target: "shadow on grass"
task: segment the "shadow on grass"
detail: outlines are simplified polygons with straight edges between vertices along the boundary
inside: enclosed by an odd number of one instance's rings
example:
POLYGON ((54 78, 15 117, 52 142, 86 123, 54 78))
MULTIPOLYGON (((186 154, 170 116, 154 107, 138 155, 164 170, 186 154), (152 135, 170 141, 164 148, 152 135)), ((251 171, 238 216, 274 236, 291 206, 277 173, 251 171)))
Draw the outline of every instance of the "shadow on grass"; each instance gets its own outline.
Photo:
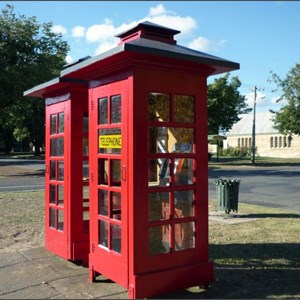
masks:
MULTIPOLYGON (((214 280, 208 290, 202 290, 195 287, 189 289, 161 296, 165 299, 213 299, 217 298, 222 299, 227 298, 250 299, 260 299, 272 297, 279 298, 299 299, 300 295, 299 279, 300 277, 300 243, 294 243, 280 244, 276 243, 254 244, 240 244, 210 245, 210 257, 214 262, 215 269, 214 280)), ((190 276, 197 276, 195 273, 190 276)))
POLYGON ((252 218, 256 219, 273 218, 285 219, 294 218, 300 218, 300 214, 288 213, 259 213, 255 214, 247 214, 239 215, 238 218, 252 218))

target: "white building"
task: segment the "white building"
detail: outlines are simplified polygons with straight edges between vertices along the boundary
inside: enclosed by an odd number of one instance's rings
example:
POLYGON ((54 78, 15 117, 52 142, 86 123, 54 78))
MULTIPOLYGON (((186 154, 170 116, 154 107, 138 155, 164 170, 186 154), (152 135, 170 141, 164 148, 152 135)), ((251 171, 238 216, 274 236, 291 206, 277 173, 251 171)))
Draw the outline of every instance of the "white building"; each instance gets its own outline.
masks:
MULTIPOLYGON (((294 158, 300 158, 300 137, 294 134, 292 138, 286 135, 280 134, 273 126, 274 124, 272 120, 273 114, 269 112, 257 112, 255 120, 255 126, 256 130, 255 141, 257 151, 256 154, 263 157, 271 157, 294 158)), ((233 125, 232 129, 227 133, 227 147, 252 147, 253 114, 249 112, 249 114, 242 115, 242 119, 240 121, 233 125)))

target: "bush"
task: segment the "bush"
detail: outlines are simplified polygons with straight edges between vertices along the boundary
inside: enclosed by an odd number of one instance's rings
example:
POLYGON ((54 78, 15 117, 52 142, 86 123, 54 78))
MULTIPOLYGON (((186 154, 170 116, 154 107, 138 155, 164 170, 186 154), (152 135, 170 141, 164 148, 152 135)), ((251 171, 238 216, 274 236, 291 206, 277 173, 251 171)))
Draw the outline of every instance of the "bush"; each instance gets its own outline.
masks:
POLYGON ((229 157, 238 157, 240 158, 251 157, 252 152, 252 148, 250 147, 230 147, 226 149, 220 149, 220 153, 219 154, 220 156, 229 157))

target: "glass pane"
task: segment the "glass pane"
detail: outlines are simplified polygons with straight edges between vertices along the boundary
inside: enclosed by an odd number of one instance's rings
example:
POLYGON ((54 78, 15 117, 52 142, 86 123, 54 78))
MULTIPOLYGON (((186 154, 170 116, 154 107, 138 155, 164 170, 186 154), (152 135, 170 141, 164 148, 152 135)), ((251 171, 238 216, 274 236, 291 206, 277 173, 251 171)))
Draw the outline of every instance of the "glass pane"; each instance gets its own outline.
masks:
POLYGON ((58 133, 63 133, 64 131, 64 113, 62 112, 58 114, 58 133))
POLYGON ((115 96, 111 97, 111 123, 113 124, 117 123, 121 123, 121 96, 119 95, 117 96, 115 96))
POLYGON ((88 181, 89 179, 89 161, 83 161, 83 181, 88 181))
POLYGON ((98 123, 101 124, 108 124, 108 98, 106 97, 104 98, 99 99, 99 110, 98 123))
POLYGON ((151 93, 149 94, 148 103, 148 117, 149 121, 155 121, 166 122, 170 121, 170 97, 168 94, 156 93, 151 93))
POLYGON ((170 184, 170 172, 169 165, 170 167, 169 159, 152 159, 148 161, 148 186, 169 186, 170 184))
POLYGON ((165 127, 150 127, 149 130, 149 153, 165 153, 169 152, 168 149, 168 137, 167 130, 169 130, 165 127))
POLYGON ((175 218, 179 218, 186 217, 194 216, 194 202, 193 197, 194 199, 194 193, 191 189, 187 191, 179 191, 175 192, 174 196, 175 214, 175 218))
POLYGON ((194 123, 194 98, 193 96, 175 95, 174 98, 174 122, 190 123, 194 123))
POLYGON ((50 134, 56 134, 56 124, 57 116, 58 115, 54 114, 50 116, 50 124, 51 122, 50 127, 50 134))
POLYGON ((153 193, 149 193, 148 196, 148 205, 149 211, 148 218, 149 216, 149 221, 153 221, 165 219, 169 219, 170 217, 169 192, 155 192, 153 193))
POLYGON ((85 233, 89 233, 90 229, 90 221, 89 223, 90 216, 89 212, 85 211, 83 213, 83 220, 82 224, 83 226, 82 231, 85 233))
POLYGON ((83 136, 83 142, 82 155, 84 156, 88 156, 88 138, 87 136, 83 136))
POLYGON ((50 155, 53 156, 63 156, 64 154, 64 138, 62 137, 58 138, 51 138, 50 141, 50 155))
POLYGON ((179 153, 193 153, 194 133, 194 129, 190 128, 156 127, 149 127, 149 153, 170 153, 174 152, 179 153))
POLYGON ((56 180, 56 161, 52 160, 50 162, 50 180, 56 180))
POLYGON ((49 226, 53 228, 56 228, 56 209, 52 208, 50 208, 50 222, 49 226))
POLYGON ((50 201, 48 201, 52 204, 56 204, 56 185, 54 185, 50 184, 50 201))
POLYGON ((149 228, 149 234, 148 239, 149 243, 148 244, 149 248, 148 249, 149 255, 154 255, 164 253, 169 253, 170 251, 170 229, 169 225, 164 225, 160 226, 154 226, 149 228))
POLYGON ((111 186, 121 186, 121 160, 111 160, 111 186))
POLYGON ((84 112, 83 115, 83 132, 86 133, 88 132, 88 123, 89 119, 88 116, 88 112, 84 112))
POLYGON ((115 192, 111 192, 111 199, 112 217, 114 219, 121 220, 121 193, 115 192))
POLYGON ((99 241, 99 245, 101 245, 107 248, 108 248, 108 223, 106 221, 100 220, 98 222, 98 226, 99 238, 98 236, 99 241))
POLYGON ((83 211, 83 221, 89 220, 89 211, 83 211))
POLYGON ((104 190, 98 190, 98 206, 99 210, 98 212, 99 214, 104 216, 108 216, 108 191, 104 190))
POLYGON ((119 253, 121 253, 121 226, 113 224, 111 224, 111 239, 112 243, 111 245, 111 249, 119 253))
POLYGON ((108 185, 108 160, 106 159, 98 159, 98 184, 101 185, 108 185))
POLYGON ((178 158, 174 160, 174 184, 177 185, 189 185, 193 184, 194 170, 193 166, 194 162, 194 159, 182 158, 178 158))
POLYGON ((175 225, 175 251, 178 251, 193 248, 195 247, 195 233, 194 235, 195 229, 195 223, 193 222, 187 222, 183 223, 180 223, 175 225))
POLYGON ((89 186, 83 186, 83 199, 89 199, 89 186))
POLYGON ((121 152, 122 144, 121 129, 117 128, 115 129, 103 129, 99 130, 99 153, 112 154, 120 154, 121 152))
POLYGON ((58 215, 58 220, 57 229, 63 231, 64 229, 64 212, 63 210, 59 210, 57 211, 58 215))
POLYGON ((58 185, 58 205, 63 206, 64 206, 64 186, 62 185, 58 185))
POLYGON ((64 179, 64 161, 58 161, 58 179, 59 181, 63 181, 64 179))

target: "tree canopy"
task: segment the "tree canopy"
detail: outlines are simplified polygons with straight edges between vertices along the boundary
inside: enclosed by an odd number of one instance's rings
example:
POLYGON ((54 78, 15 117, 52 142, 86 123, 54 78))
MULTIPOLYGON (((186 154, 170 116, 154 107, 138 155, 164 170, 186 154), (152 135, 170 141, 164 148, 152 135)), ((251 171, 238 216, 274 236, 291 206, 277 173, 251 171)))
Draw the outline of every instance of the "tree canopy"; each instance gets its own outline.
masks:
MULTIPOLYGON (((44 135, 45 109, 43 99, 23 97, 23 91, 58 76, 65 63, 65 58, 69 49, 68 44, 62 40, 62 35, 53 33, 51 22, 42 24, 38 23, 36 17, 27 17, 23 15, 15 15, 13 6, 7 4, 0 16, 0 122, 0 139, 6 144, 6 150, 10 151, 13 141, 28 137, 35 147, 37 156, 39 152, 39 148, 44 142, 44 135)), ((208 121, 210 134, 215 134, 222 130, 228 130, 240 119, 238 115, 246 108, 245 98, 238 90, 241 84, 237 76, 231 78, 229 73, 213 81, 213 83, 208 85, 208 121)))
POLYGON ((247 107, 245 96, 240 94, 238 90, 241 85, 241 83, 237 76, 235 76, 230 79, 230 74, 228 73, 223 76, 214 80, 214 82, 208 85, 207 98, 208 96, 208 126, 209 134, 217 134, 220 130, 224 131, 228 131, 233 125, 235 123, 240 120, 239 114, 243 112, 247 107))
POLYGON ((68 44, 62 40, 62 35, 51 32, 52 26, 51 22, 42 24, 38 23, 36 17, 27 17, 23 15, 15 15, 13 5, 6 5, 2 10, 0 17, 0 115, 0 138, 5 144, 8 151, 12 145, 13 136, 27 133, 29 138, 32 142, 38 154, 39 148, 44 141, 44 101, 41 99, 23 97, 23 92, 28 89, 34 86, 49 80, 58 75, 65 63, 65 58, 69 49, 68 44))
POLYGON ((300 63, 297 63, 286 75, 283 79, 279 77, 275 72, 271 72, 273 78, 269 79, 277 84, 278 89, 281 89, 282 93, 281 97, 276 101, 281 101, 285 100, 286 104, 281 107, 279 111, 270 111, 274 113, 274 118, 275 128, 281 133, 290 135, 293 134, 300 135, 300 63))

